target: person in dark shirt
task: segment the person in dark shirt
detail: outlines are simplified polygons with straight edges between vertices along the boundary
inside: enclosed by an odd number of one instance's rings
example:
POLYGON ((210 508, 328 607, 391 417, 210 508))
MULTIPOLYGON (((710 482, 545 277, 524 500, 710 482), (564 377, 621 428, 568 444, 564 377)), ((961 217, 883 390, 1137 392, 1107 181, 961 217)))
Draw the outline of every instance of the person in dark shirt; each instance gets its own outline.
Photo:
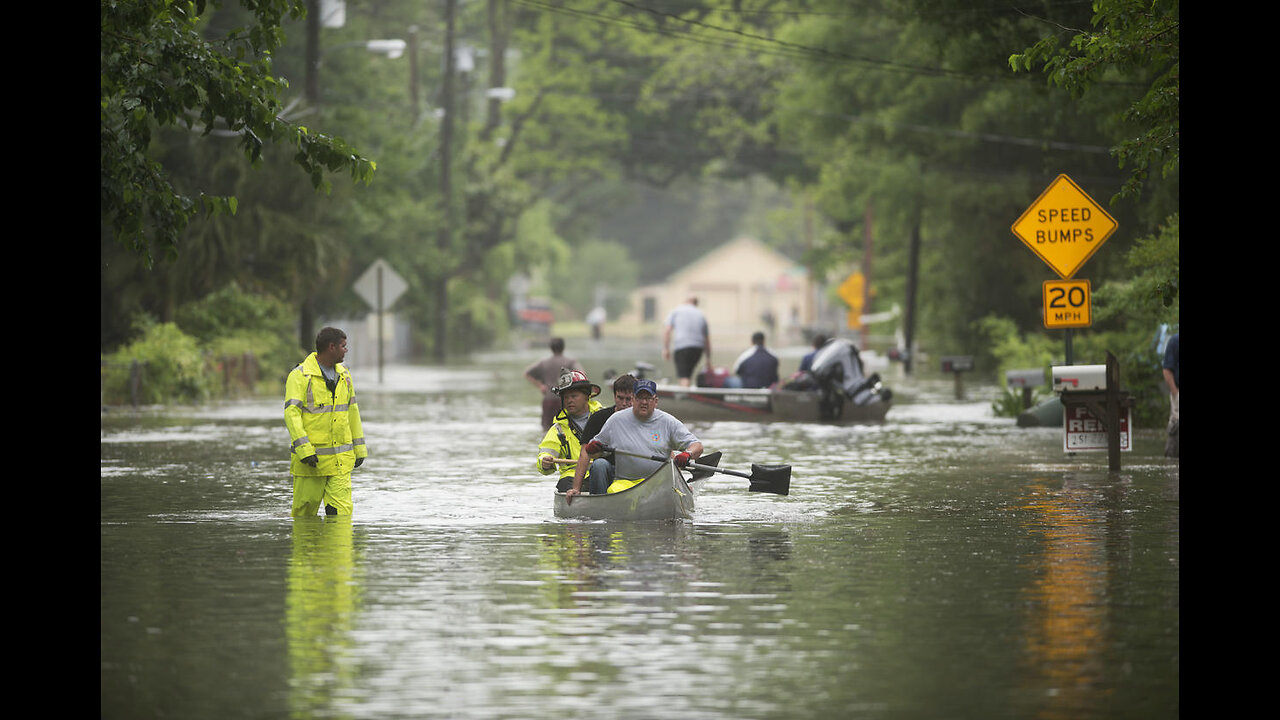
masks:
POLYGON ((778 359, 764 348, 765 337, 762 332, 757 331, 752 336, 752 347, 742 353, 736 361, 732 370, 734 383, 728 386, 747 388, 767 388, 778 382, 778 359))
POLYGON ((524 377, 542 394, 541 407, 541 422, 544 431, 550 428, 556 416, 562 408, 561 398, 553 389, 564 371, 569 370, 585 371, 583 367, 576 359, 564 355, 565 343, 564 338, 556 337, 550 340, 549 347, 551 355, 528 366, 524 372, 524 377))
POLYGON ((634 386, 637 379, 630 374, 622 374, 615 378, 612 385, 612 389, 615 405, 609 408, 604 408, 592 414, 583 430, 583 437, 585 443, 593 439, 610 415, 617 411, 632 407, 634 399, 634 386))
POLYGON ((812 363, 818 352, 827 341, 827 337, 822 334, 816 334, 812 344, 813 350, 802 357, 798 370, 801 371, 808 371, 812 369, 812 363))

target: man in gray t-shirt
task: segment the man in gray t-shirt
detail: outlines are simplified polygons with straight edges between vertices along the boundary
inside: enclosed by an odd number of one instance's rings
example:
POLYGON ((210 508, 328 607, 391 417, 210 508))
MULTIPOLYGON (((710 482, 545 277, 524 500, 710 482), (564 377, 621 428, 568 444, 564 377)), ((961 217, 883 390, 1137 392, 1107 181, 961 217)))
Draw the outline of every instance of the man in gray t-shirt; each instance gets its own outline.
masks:
POLYGON ((674 360, 679 385, 691 386, 694 371, 704 354, 708 370, 711 370, 711 349, 708 324, 705 316, 697 307, 697 297, 690 297, 686 302, 672 310, 664 323, 664 359, 674 360))
MULTIPOLYGON (((593 441, 584 446, 579 458, 572 487, 566 494, 571 502, 573 496, 578 495, 592 455, 599 455, 602 447, 612 447, 638 455, 670 457, 673 450, 683 451, 675 455, 677 464, 682 468, 690 461, 697 461, 703 450, 702 443, 683 423, 673 416, 657 408, 657 384, 651 379, 636 380, 632 409, 613 412, 593 441)), ((616 457, 615 481, 609 486, 609 492, 615 492, 627 488, 645 478, 660 466, 659 462, 618 453, 616 457)))

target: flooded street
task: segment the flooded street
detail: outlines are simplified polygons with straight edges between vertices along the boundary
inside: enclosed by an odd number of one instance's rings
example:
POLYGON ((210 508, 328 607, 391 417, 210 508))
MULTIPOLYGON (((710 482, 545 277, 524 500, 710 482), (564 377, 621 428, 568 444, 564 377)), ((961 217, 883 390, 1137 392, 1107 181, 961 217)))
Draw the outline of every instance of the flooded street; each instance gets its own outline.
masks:
MULTIPOLYGON (((1064 454, 1061 428, 1022 428, 990 411, 995 388, 966 380, 966 400, 956 400, 950 379, 902 379, 884 371, 896 399, 885 423, 849 427, 725 422, 692 426, 709 450, 723 451, 722 468, 746 471, 752 463, 787 463, 793 467, 790 496, 747 492, 747 480, 719 473, 703 483, 692 523, 567 522, 552 517, 553 477, 534 472, 539 400, 519 372, 542 351, 486 356, 451 368, 389 366, 352 368, 371 457, 353 476, 355 516, 292 520, 283 397, 194 408, 112 409, 101 415, 101 717, 227 717, 534 719, 576 717, 713 719, 942 718, 1174 718, 1179 714, 1179 466, 1164 456, 1161 430, 1139 430, 1117 473, 1108 472, 1106 452, 1064 454)), ((597 383, 605 368, 628 371, 637 356, 576 353, 597 383)))

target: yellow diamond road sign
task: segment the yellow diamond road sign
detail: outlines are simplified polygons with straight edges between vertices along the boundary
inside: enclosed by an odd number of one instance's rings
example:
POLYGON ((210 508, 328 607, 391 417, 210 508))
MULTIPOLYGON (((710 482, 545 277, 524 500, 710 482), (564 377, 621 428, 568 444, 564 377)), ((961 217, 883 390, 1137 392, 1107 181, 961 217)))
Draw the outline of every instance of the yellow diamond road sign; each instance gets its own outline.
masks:
POLYGON ((1012 225, 1012 232, 1064 279, 1070 279, 1118 227, 1117 222, 1067 175, 1061 173, 1012 225))
POLYGON ((854 270, 838 288, 838 293, 843 300, 854 310, 861 310, 864 300, 864 289, 865 279, 862 273, 854 270))

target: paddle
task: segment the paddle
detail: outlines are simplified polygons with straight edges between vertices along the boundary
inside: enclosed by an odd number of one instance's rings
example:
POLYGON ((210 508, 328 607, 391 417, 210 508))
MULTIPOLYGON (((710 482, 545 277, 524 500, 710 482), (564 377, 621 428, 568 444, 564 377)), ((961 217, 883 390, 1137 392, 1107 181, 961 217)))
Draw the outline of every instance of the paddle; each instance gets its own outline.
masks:
MULTIPOLYGON (((691 461, 686 465, 696 471, 720 473, 746 478, 750 481, 749 491, 766 492, 782 495, 789 495, 791 469, 790 465, 763 465, 752 463, 752 470, 750 474, 697 463, 691 461)), ((643 455, 612 448, 611 450, 617 454, 660 462, 667 462, 670 458, 657 455, 643 455)), ((719 452, 712 454, 718 463, 719 452)))
MULTIPOLYGON (((696 464, 690 463, 692 470, 691 482, 709 477, 713 474, 714 467, 708 469, 704 466, 717 466, 722 454, 721 451, 715 451, 702 456, 704 467, 700 467, 696 464)), ((572 465, 577 463, 576 459, 558 458, 550 458, 553 463, 561 465, 572 465)))

